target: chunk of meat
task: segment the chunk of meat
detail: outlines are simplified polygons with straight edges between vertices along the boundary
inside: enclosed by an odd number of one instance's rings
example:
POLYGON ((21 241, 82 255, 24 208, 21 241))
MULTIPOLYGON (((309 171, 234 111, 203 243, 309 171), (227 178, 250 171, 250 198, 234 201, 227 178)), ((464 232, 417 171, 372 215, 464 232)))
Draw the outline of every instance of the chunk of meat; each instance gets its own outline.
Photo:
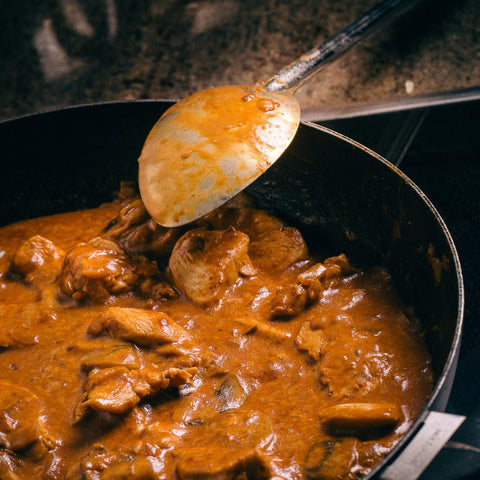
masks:
POLYGON ((349 261, 345 254, 342 254, 325 259, 323 263, 317 263, 298 275, 297 279, 303 286, 307 287, 318 281, 331 278, 338 277, 341 275, 345 275, 356 271, 349 261))
POLYGON ((24 275, 26 281, 39 289, 55 281, 60 274, 65 256, 65 252, 61 249, 57 247, 48 239, 39 235, 35 235, 23 242, 13 257, 13 267, 24 275))
POLYGON ((175 368, 164 370, 155 365, 151 365, 137 370, 130 370, 124 366, 120 366, 101 369, 94 369, 90 371, 85 383, 85 390, 75 411, 75 421, 80 421, 90 408, 97 411, 118 414, 123 414, 135 407, 143 397, 154 394, 170 387, 177 387, 191 383, 193 375, 197 372, 196 368, 179 369, 175 368))
POLYGON ((209 228, 216 230, 224 230, 232 227, 248 235, 251 241, 256 241, 273 231, 278 231, 286 226, 284 222, 263 210, 252 208, 243 208, 221 207, 204 217, 201 222, 209 228))
POLYGON ((273 230, 263 235, 257 240, 252 240, 249 247, 248 252, 254 265, 265 268, 271 268, 282 269, 292 264, 308 257, 308 249, 306 244, 300 231, 293 227, 286 227, 281 230, 273 230))
MULTIPOLYGON (((186 338, 180 341, 161 345, 155 349, 155 353, 162 357, 163 361, 172 367, 179 368, 199 367, 206 368, 210 366, 214 363, 214 356, 212 352, 199 346, 191 340, 186 338)), ((158 364, 162 364, 161 362, 157 360, 158 364)))
POLYGON ((393 428, 400 422, 403 417, 401 408, 398 404, 390 403, 346 403, 323 408, 319 413, 320 422, 327 427, 329 433, 338 436, 345 436, 368 437, 383 434, 393 428))
POLYGON ((156 302, 163 302, 170 299, 177 298, 178 294, 176 290, 173 285, 164 279, 153 277, 147 277, 139 283, 139 291, 148 298, 156 302))
POLYGON ((104 231, 103 237, 118 243, 125 252, 135 255, 142 254, 158 259, 169 254, 183 231, 179 228, 168 228, 158 225, 149 215, 141 199, 135 198, 127 203, 120 211, 118 217, 115 218, 104 231))
POLYGON ((155 265, 141 260, 136 261, 126 255, 120 247, 112 241, 97 237, 86 243, 82 243, 73 248, 66 256, 61 278, 61 288, 64 293, 71 296, 78 301, 88 298, 96 303, 104 303, 113 295, 134 290, 140 278, 157 274, 158 272, 155 265))
POLYGON ((113 462, 106 468, 101 471, 101 480, 157 480, 161 477, 159 472, 156 472, 151 462, 146 458, 142 456, 138 456, 128 455, 113 462))
POLYGON ((287 319, 298 315, 308 307, 319 300, 323 292, 329 285, 327 281, 331 281, 345 274, 355 271, 344 254, 338 256, 328 258, 322 263, 318 263, 308 268, 297 276, 297 282, 290 285, 286 284, 276 288, 271 303, 270 317, 274 319, 287 319))
POLYGON ((140 353, 137 347, 127 344, 115 344, 111 345, 104 345, 100 352, 94 352, 84 357, 81 361, 81 367, 83 371, 88 372, 94 368, 101 369, 119 366, 124 366, 131 370, 134 369, 139 369, 141 366, 140 353))
POLYGON ((179 480, 235 480, 239 479, 252 480, 265 480, 270 478, 271 474, 271 469, 265 456, 260 450, 253 448, 249 448, 234 450, 226 448, 215 447, 198 447, 187 451, 183 453, 178 462, 176 470, 179 480))
POLYGON ((21 462, 17 456, 13 454, 13 452, 0 449, 0 478, 3 480, 22 480, 22 478, 13 472, 19 471, 19 469, 21 462))
POLYGON ((319 360, 323 350, 328 343, 324 331, 311 325, 309 321, 303 323, 295 340, 295 343, 299 350, 306 351, 313 360, 319 360))
POLYGON ((98 316, 90 325, 87 332, 92 335, 108 334, 113 338, 125 340, 141 345, 155 345, 167 343, 178 342, 189 337, 187 332, 167 315, 161 312, 145 310, 133 308, 109 307, 98 316))
POLYGON ((270 314, 271 318, 279 319, 284 318, 289 318, 299 314, 306 307, 308 298, 307 295, 307 291, 301 284, 296 284, 289 286, 280 286, 275 289, 271 304, 271 309, 270 314))
POLYGON ((333 332, 329 332, 328 342, 323 348, 322 355, 315 367, 315 371, 318 381, 326 387, 332 398, 339 400, 356 395, 358 398, 379 387, 386 377, 387 378, 392 367, 391 362, 391 354, 383 350, 376 344, 374 334, 370 332, 364 332, 351 328, 351 332, 339 334, 335 339, 333 332))
POLYGON ((13 347, 22 347, 36 344, 38 341, 37 335, 35 335, 33 327, 38 320, 42 316, 40 308, 35 304, 26 305, 2 304, 0 307, 0 347, 6 348, 13 347))
MULTIPOLYGON (((157 480, 162 477, 161 472, 157 472, 155 467, 146 457, 135 452, 118 452, 99 445, 89 452, 85 458, 68 471, 65 480, 157 480)), ((159 464, 158 460, 155 465, 159 464)))
POLYGON ((53 442, 52 437, 48 432, 44 408, 44 403, 32 392, 26 388, 6 381, 0 381, 0 446, 14 451, 26 448, 37 442, 43 443, 49 445, 53 442))
POLYGON ((201 437, 205 445, 215 445, 225 447, 245 448, 250 447, 267 448, 271 445, 275 438, 273 426, 270 418, 266 413, 244 409, 233 409, 222 412, 214 417, 206 424, 204 435, 201 437))
POLYGON ((290 338, 290 334, 281 330, 270 324, 263 322, 252 317, 246 317, 244 318, 238 318, 234 320, 234 323, 239 325, 237 329, 241 335, 257 335, 268 340, 269 342, 278 343, 290 338))
POLYGON ((271 303, 270 317, 273 319, 287 319, 295 316, 299 314, 308 307, 319 299, 324 289, 321 283, 317 279, 307 285, 297 283, 282 285, 275 288, 271 303))
POLYGON ((176 286, 190 299, 200 304, 208 304, 220 299, 229 287, 234 284, 241 275, 249 276, 254 274, 248 253, 249 240, 248 235, 231 228, 226 230, 218 230, 210 231, 202 229, 191 230, 181 237, 176 244, 169 261, 169 266, 176 286))

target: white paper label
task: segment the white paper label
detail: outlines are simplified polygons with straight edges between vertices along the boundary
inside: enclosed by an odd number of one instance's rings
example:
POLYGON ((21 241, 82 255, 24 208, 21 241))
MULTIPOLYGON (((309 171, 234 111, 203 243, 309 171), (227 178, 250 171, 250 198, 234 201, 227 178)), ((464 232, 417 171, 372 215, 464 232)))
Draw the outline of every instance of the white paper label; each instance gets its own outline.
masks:
POLYGON ((419 477, 445 444, 466 418, 465 416, 451 414, 438 412, 430 412, 427 416, 422 426, 415 436, 392 464, 379 476, 383 480, 415 480, 419 477))

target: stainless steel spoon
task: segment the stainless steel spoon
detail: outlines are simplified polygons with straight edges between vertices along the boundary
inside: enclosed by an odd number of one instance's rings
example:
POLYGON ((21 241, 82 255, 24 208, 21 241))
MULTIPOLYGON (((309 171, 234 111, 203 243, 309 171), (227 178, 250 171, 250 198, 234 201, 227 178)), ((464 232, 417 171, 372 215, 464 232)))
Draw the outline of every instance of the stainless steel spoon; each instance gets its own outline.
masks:
POLYGON ((229 200, 256 179, 279 158, 294 138, 300 122, 300 107, 293 94, 300 86, 334 60, 384 25, 412 7, 418 0, 385 0, 319 46, 308 52, 262 84, 254 86, 238 85, 219 86, 200 91, 176 103, 162 115, 150 132, 144 144, 139 161, 139 185, 142 198, 147 209, 154 220, 163 226, 172 227, 185 224, 199 218, 229 200))

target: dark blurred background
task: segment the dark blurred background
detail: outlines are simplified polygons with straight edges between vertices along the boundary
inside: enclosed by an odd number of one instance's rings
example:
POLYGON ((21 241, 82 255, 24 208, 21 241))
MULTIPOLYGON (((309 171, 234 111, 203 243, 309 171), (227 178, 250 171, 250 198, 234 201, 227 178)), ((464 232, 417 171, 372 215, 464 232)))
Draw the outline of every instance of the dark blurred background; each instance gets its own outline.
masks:
MULTIPOLYGON (((375 4, 378 0, 199 0, 2 0, 0 8, 0 120, 65 105, 120 99, 177 99, 206 86, 227 83, 251 83, 268 78, 278 70, 352 21, 375 4)), ((480 77, 480 2, 476 0, 423 0, 413 10, 354 50, 299 91, 298 97, 304 110, 332 106, 341 106, 457 90, 478 86, 480 77)))

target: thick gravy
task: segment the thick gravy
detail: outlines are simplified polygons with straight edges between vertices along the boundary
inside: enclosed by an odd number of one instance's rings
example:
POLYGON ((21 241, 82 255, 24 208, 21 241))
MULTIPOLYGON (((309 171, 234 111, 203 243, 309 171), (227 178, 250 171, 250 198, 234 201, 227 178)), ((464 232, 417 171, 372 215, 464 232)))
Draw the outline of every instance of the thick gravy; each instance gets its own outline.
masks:
POLYGON ((93 209, 20 222, 0 229, 0 479, 98 480, 137 479, 354 479, 366 474, 397 442, 424 406, 433 386, 430 361, 417 324, 393 292, 388 274, 381 268, 355 269, 344 255, 320 256, 318 246, 306 244, 301 232, 244 200, 217 210, 189 228, 166 229, 153 224, 140 201, 124 189, 118 201, 93 209))

